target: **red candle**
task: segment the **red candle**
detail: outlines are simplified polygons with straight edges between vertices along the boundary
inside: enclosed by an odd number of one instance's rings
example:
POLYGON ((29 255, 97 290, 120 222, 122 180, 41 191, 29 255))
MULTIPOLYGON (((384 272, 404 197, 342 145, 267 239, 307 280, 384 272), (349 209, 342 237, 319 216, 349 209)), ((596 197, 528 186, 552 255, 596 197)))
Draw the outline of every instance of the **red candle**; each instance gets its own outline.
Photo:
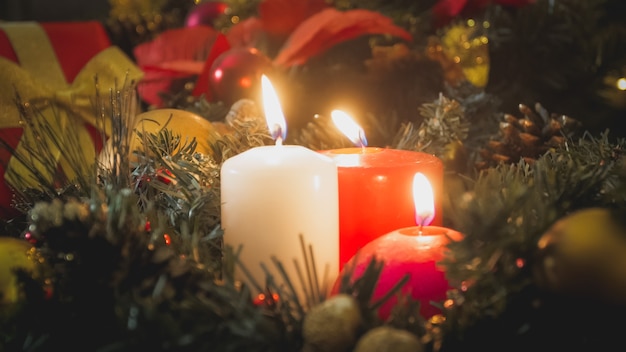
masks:
MULTIPOLYGON (((432 225, 442 225, 442 205, 440 201, 443 187, 443 162, 432 154, 385 148, 366 147, 365 134, 359 129, 352 132, 352 141, 362 147, 335 149, 320 152, 333 158, 338 166, 339 210, 339 264, 341 269, 357 251, 376 238, 396 229, 415 225, 415 214, 411 189, 414 175, 419 172, 425 175, 431 183, 435 201, 432 225)), ((348 137, 350 132, 343 131, 348 137)))
MULTIPOLYGON (((445 252, 450 241, 460 240, 463 236, 458 232, 441 226, 422 226, 427 224, 432 215, 432 203, 421 197, 415 197, 415 203, 414 222, 419 222, 419 226, 401 228, 388 233, 369 243, 358 252, 346 266, 346 270, 335 283, 334 293, 338 290, 342 275, 351 274, 352 283, 361 276, 373 258, 385 263, 376 286, 372 300, 375 301, 381 298, 408 273, 409 281, 402 287, 401 291, 415 299, 420 301, 420 313, 425 319, 441 312, 432 302, 441 302, 445 300, 447 292, 450 287, 444 271, 437 263, 444 258, 445 252)), ((395 295, 380 307, 379 313, 380 319, 386 319, 397 302, 395 295)), ((418 174, 414 182, 415 188, 423 188, 425 178, 418 174)), ((418 190, 414 190, 415 195, 419 194, 418 190)))

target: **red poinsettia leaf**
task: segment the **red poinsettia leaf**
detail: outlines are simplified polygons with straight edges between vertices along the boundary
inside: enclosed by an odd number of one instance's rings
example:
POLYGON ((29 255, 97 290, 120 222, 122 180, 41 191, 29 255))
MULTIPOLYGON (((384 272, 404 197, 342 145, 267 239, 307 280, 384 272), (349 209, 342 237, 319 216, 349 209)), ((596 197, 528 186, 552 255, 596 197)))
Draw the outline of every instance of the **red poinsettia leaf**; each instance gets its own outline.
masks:
POLYGON ((263 29, 267 32, 274 35, 287 35, 300 25, 306 19, 316 13, 324 9, 329 7, 325 0, 265 0, 260 3, 258 8, 260 17, 263 25, 263 29))
POLYGON ((507 6, 520 7, 522 7, 533 3, 537 1, 535 0, 494 0, 496 3, 507 6))
POLYGON ((198 75, 202 72, 202 66, 208 55, 217 37, 220 33, 211 27, 205 26, 197 26, 185 28, 166 30, 153 40, 136 46, 133 51, 137 64, 144 72, 144 76, 138 86, 138 93, 143 100, 150 104, 157 106, 162 104, 161 93, 168 91, 171 83, 176 79, 198 75))
POLYGON ((250 17, 232 26, 227 33, 226 36, 232 48, 245 47, 256 47, 259 41, 262 40, 263 34, 263 26, 261 20, 256 17, 250 17))
POLYGON ((305 21, 292 33, 273 62, 277 65, 288 66, 303 64, 311 57, 317 55, 338 44, 364 35, 385 34, 401 38, 408 41, 412 40, 410 33, 400 27, 396 26, 391 19, 376 12, 361 9, 342 12, 333 8, 327 8, 310 17, 305 21))
POLYGON ((204 61, 186 60, 173 60, 164 63, 160 65, 160 69, 168 70, 176 72, 180 72, 182 74, 190 74, 197 75, 201 73, 203 67, 204 61))
POLYGON ((201 73, 203 65, 203 62, 199 61, 183 60, 175 60, 156 65, 148 65, 142 66, 143 72, 149 72, 159 74, 159 73, 167 75, 178 76, 184 76, 197 75, 201 73))
POLYGON ((336 32, 332 28, 334 24, 337 11, 333 9, 328 9, 322 11, 306 20, 292 32, 281 50, 283 57, 288 53, 290 49, 294 51, 300 46, 304 46, 318 36, 324 36, 324 31, 331 33, 336 32))
POLYGON ((468 0, 441 0, 433 6, 432 11, 433 16, 435 24, 438 27, 443 25, 448 22, 453 18, 459 15, 468 3, 468 0))
POLYGON ((160 94, 167 91, 175 79, 183 77, 179 73, 166 70, 158 68, 143 68, 144 73, 142 78, 137 87, 137 92, 141 99, 151 105, 157 106, 158 107, 162 105, 162 99, 160 94))
POLYGON ((203 68, 195 84, 192 94, 194 96, 198 96, 203 95, 207 101, 211 101, 212 97, 210 95, 211 93, 209 81, 209 73, 214 61, 223 53, 229 50, 231 47, 225 35, 220 33, 214 43, 209 54, 204 63, 203 68))
POLYGON ((212 28, 207 26, 196 26, 194 27, 182 28, 166 30, 153 40, 139 45, 133 49, 133 53, 139 66, 156 66, 169 61, 178 61, 182 60, 203 62, 206 58, 219 32, 212 28))
POLYGON ((280 64, 288 66, 303 64, 310 58, 318 54, 322 53, 331 48, 338 43, 345 40, 346 41, 368 33, 366 29, 371 28, 376 24, 369 21, 362 21, 356 25, 347 27, 339 26, 339 27, 330 25, 328 31, 318 32, 308 43, 317 43, 317 45, 308 45, 301 47, 297 54, 297 57, 292 62, 282 63, 276 60, 275 59, 275 64, 280 64), (338 39, 338 41, 332 41, 327 39, 332 38, 338 39), (339 38, 346 38, 343 40, 339 40, 339 38))
POLYGON ((492 4, 497 4, 505 6, 517 7, 521 7, 535 2, 537 0, 441 0, 432 7, 432 11, 435 27, 441 27, 447 24, 456 17, 462 14, 470 14, 476 11, 482 11, 486 7, 492 4))

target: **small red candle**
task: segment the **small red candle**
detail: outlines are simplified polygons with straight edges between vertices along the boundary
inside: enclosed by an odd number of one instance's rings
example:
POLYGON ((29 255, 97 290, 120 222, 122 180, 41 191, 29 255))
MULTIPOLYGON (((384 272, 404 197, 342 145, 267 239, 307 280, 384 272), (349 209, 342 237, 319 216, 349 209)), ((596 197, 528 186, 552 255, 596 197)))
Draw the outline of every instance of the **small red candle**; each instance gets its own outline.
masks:
POLYGON ((367 143, 362 129, 339 111, 333 111, 333 119, 340 129, 357 147, 320 151, 336 160, 338 166, 339 198, 339 264, 341 269, 356 252, 374 239, 396 229, 415 225, 415 215, 413 201, 410 191, 414 175, 419 172, 425 175, 430 181, 435 198, 434 215, 431 225, 442 225, 442 205, 440 201, 443 187, 443 162, 433 155, 425 153, 385 148, 366 147, 367 143), (343 121, 336 117, 344 117, 343 121))
MULTIPOLYGON (((369 243, 355 256, 351 260, 346 267, 352 274, 351 281, 358 279, 364 272, 372 258, 383 261, 384 265, 373 296, 373 301, 380 299, 408 273, 410 279, 402 288, 402 292, 420 301, 420 313, 425 319, 441 312, 432 302, 441 302, 446 299, 447 292, 450 287, 444 271, 438 264, 444 257, 447 246, 451 240, 460 240, 463 236, 458 232, 441 226, 421 226, 427 225, 432 217, 432 202, 423 197, 415 197, 415 204, 414 221, 421 225, 410 227, 401 228, 386 234, 369 243)), ((397 298, 393 296, 379 310, 380 319, 386 319, 397 302, 397 298)), ((418 189, 428 186, 428 181, 420 174, 416 174, 414 184, 414 194, 419 195, 418 189)), ((342 273, 335 284, 334 293, 338 290, 342 276, 348 273, 342 273)))

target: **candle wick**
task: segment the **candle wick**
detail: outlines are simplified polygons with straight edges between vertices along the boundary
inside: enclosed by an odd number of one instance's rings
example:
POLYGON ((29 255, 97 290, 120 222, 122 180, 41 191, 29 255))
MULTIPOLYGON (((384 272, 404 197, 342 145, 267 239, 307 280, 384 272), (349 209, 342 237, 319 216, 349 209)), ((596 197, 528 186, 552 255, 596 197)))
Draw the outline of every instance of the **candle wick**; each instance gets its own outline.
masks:
POLYGON ((271 134, 272 134, 272 138, 274 138, 277 146, 282 146, 283 142, 283 130, 281 125, 279 124, 274 124, 274 129, 271 134))
POLYGON ((427 212, 416 212, 416 222, 420 227, 429 225, 433 219, 434 217, 434 212, 429 212, 425 211, 427 212))
POLYGON ((367 140, 363 129, 359 129, 358 136, 358 143, 361 147, 362 148, 362 152, 365 152, 365 149, 367 145, 367 140))

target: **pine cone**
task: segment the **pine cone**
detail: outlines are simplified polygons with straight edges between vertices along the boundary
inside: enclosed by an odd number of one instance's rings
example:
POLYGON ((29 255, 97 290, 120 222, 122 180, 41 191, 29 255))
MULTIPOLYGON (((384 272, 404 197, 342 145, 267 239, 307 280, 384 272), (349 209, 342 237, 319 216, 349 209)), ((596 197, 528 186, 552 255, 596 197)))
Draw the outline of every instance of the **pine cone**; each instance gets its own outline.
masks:
POLYGON ((499 136, 487 142, 480 151, 481 160, 475 164, 478 170, 485 169, 501 163, 515 163, 522 159, 530 164, 550 149, 564 144, 568 138, 572 137, 580 131, 582 126, 579 121, 565 115, 549 114, 544 107, 537 103, 534 110, 523 104, 519 104, 519 110, 523 115, 522 119, 509 114, 504 114, 504 121, 500 123, 499 136))

